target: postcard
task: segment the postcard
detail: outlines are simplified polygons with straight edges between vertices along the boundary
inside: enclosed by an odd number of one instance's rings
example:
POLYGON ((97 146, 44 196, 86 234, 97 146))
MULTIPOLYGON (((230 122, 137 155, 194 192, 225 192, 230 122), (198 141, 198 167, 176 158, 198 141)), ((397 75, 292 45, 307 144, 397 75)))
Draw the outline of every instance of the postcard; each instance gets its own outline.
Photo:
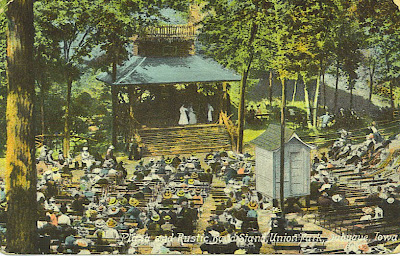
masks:
POLYGON ((165 0, 161 1, 49 0, 12 0, 0 2, 0 133, 0 246, 3 254, 333 254, 383 254, 400 253, 400 174, 400 116, 399 112, 400 92, 400 3, 396 0, 369 1, 331 0, 322 1, 244 0, 165 0))

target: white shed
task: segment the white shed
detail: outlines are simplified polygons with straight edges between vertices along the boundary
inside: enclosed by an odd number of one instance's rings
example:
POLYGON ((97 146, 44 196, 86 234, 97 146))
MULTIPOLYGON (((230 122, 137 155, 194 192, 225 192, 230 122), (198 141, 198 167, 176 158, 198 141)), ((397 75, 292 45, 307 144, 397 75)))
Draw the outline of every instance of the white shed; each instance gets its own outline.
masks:
MULTIPOLYGON (((270 124, 264 133, 251 142, 255 145, 256 169, 256 190, 265 195, 273 199, 279 199, 280 195, 280 155, 281 129, 280 125, 270 124)), ((285 173, 284 198, 295 197, 310 195, 310 186, 311 161, 310 151, 314 147, 303 142, 292 129, 285 129, 285 173)))

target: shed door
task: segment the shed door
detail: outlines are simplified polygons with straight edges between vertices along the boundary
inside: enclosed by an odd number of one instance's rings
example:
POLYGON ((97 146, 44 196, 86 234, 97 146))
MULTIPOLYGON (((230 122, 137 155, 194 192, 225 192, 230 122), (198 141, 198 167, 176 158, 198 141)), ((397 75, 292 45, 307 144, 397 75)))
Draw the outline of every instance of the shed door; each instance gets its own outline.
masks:
POLYGON ((291 194, 299 194, 303 193, 304 180, 303 165, 301 154, 300 152, 290 152, 290 160, 291 180, 292 181, 291 188, 291 194))

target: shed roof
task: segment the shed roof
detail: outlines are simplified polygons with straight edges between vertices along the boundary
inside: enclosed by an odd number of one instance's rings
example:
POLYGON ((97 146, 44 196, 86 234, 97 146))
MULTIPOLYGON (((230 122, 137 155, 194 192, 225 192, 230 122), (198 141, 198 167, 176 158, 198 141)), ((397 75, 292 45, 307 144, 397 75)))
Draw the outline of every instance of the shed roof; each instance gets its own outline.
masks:
POLYGON ((103 73, 98 76, 97 79, 108 84, 119 85, 135 85, 158 84, 174 84, 181 83, 204 82, 240 81, 241 76, 232 71, 225 68, 215 61, 211 59, 202 57, 197 55, 184 57, 144 57, 134 56, 117 69, 117 78, 115 82, 112 82, 111 75, 107 73, 103 73))
MULTIPOLYGON (((259 136, 250 142, 253 144, 259 147, 269 151, 274 151, 280 148, 281 138, 281 126, 276 124, 271 124, 267 127, 266 131, 259 136)), ((285 144, 287 143, 294 138, 298 140, 306 146, 310 148, 313 148, 313 146, 307 144, 302 141, 296 134, 292 129, 286 128, 285 127, 285 132, 284 136, 285 140, 285 144)))

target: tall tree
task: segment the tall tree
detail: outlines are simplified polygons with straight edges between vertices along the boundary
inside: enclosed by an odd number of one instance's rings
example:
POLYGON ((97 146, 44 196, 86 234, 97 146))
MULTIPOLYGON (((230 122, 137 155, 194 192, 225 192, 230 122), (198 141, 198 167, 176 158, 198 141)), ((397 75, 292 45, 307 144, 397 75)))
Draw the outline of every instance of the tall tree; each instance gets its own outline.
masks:
POLYGON ((35 91, 34 83, 33 56, 34 33, 33 18, 33 0, 14 0, 8 5, 7 16, 8 21, 7 40, 7 73, 8 85, 7 108, 7 143, 6 166, 6 187, 8 204, 7 209, 7 251, 12 253, 31 254, 36 252, 37 231, 36 198, 36 173, 34 153, 35 148, 34 141, 33 111, 35 91))
POLYGON ((380 70, 378 70, 383 80, 389 87, 389 91, 388 96, 390 100, 392 112, 392 118, 394 113, 395 105, 394 100, 395 96, 393 92, 396 85, 396 81, 399 79, 400 63, 400 55, 398 50, 400 46, 400 12, 393 11, 397 8, 396 7, 392 0, 388 0, 380 1, 379 4, 374 1, 368 0, 363 0, 359 2, 359 12, 357 12, 359 18, 362 22, 363 27, 368 31, 368 40, 374 43, 374 49, 377 54, 377 65, 380 70))
POLYGON ((90 25, 93 17, 92 14, 95 10, 95 6, 91 1, 83 0, 75 1, 45 0, 35 2, 35 9, 40 20, 37 21, 38 26, 41 26, 40 30, 48 39, 53 41, 58 47, 53 50, 58 53, 58 57, 60 61, 66 87, 66 101, 64 119, 64 139, 63 146, 65 156, 69 154, 70 147, 71 119, 70 112, 72 92, 72 85, 80 76, 80 68, 86 57, 90 55, 90 51, 94 46, 92 38, 93 29, 90 25))
POLYGON ((228 1, 230 0, 207 0, 204 10, 208 13, 202 23, 201 33, 199 36, 200 41, 206 45, 203 49, 207 55, 211 55, 218 61, 224 65, 235 70, 243 76, 240 85, 240 102, 238 110, 239 119, 238 122, 239 129, 237 148, 238 152, 243 150, 243 141, 244 119, 246 91, 247 80, 250 76, 251 70, 258 70, 265 74, 266 70, 271 71, 271 55, 275 45, 272 40, 265 42, 264 38, 268 36, 268 31, 272 20, 269 15, 272 5, 270 1, 266 0, 228 1))

